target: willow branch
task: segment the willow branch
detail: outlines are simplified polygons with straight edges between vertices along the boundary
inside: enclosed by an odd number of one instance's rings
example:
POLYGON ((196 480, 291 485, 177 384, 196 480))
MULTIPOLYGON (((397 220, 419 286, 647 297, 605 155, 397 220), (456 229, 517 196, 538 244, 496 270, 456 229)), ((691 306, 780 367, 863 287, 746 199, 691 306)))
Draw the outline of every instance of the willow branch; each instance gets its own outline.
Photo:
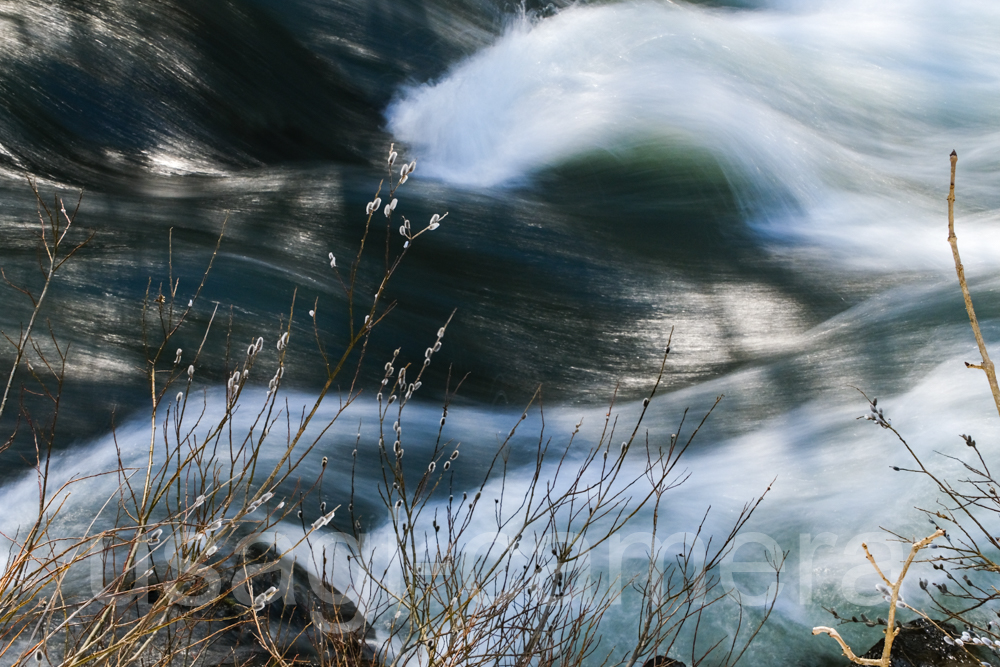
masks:
POLYGON ((912 544, 910 552, 895 583, 890 582, 885 576, 872 557, 866 544, 862 544, 867 558, 884 582, 890 586, 888 598, 889 610, 882 655, 880 659, 864 658, 857 657, 835 629, 824 626, 813 627, 812 635, 827 634, 840 644, 845 656, 855 664, 873 666, 890 667, 892 644, 899 630, 895 627, 895 612, 897 603, 905 605, 899 596, 899 591, 908 570, 918 552, 932 543, 934 539, 944 535, 944 531, 939 528, 936 532, 912 544))

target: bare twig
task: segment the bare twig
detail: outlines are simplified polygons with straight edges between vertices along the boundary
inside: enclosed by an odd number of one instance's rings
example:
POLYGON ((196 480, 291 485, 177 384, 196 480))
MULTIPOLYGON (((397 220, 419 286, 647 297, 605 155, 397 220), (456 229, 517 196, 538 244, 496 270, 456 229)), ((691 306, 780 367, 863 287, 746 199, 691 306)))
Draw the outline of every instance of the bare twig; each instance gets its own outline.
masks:
POLYGON ((835 629, 824 626, 813 627, 812 635, 827 634, 833 638, 840 644, 845 656, 853 662, 862 665, 878 665, 882 667, 890 667, 892 644, 899 631, 895 622, 895 612, 898 604, 904 604, 899 597, 899 590, 914 558, 919 551, 930 545, 933 540, 944 535, 944 531, 940 528, 936 532, 912 544, 910 552, 897 579, 894 583, 887 579, 873 558, 866 544, 862 545, 867 558, 881 578, 889 587, 888 601, 889 609, 882 655, 881 659, 858 658, 835 629))
POLYGON ((1000 387, 997 380, 994 365, 989 356, 973 306, 971 295, 966 280, 964 268, 960 258, 954 226, 955 178, 958 158, 956 150, 950 154, 951 166, 951 176, 948 199, 948 227, 949 231, 948 240, 951 247, 958 279, 962 290, 965 305, 973 332, 982 358, 982 364, 973 364, 966 362, 967 367, 982 370, 986 373, 998 412, 1000 415, 1000 387))

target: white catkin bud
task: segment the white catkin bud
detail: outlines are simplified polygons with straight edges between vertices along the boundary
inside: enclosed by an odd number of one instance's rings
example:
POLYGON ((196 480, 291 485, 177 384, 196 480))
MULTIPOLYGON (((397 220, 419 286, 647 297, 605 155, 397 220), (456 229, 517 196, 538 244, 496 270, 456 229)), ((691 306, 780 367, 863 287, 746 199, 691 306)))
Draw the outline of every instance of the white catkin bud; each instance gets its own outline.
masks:
POLYGON ((398 185, 402 185, 403 184, 408 180, 408 176, 405 175, 401 177, 398 183, 398 185))
POLYGON ((176 354, 174 363, 175 365, 179 364, 181 359, 182 353, 182 348, 178 348, 176 352, 176 354))
MULTIPOLYGON (((37 650, 35 654, 35 661, 40 664, 42 663, 43 659, 43 655, 41 650, 37 650)), ((64 209, 62 213, 65 213, 64 209)))
POLYGON ((625 453, 628 447, 628 443, 627 442, 623 442, 621 446, 621 452, 624 453, 625 453))
POLYGON ((370 319, 370 316, 368 315, 366 315, 364 321, 365 324, 367 325, 370 319))
POLYGON ((188 303, 188 308, 194 307, 193 306, 193 299, 190 299, 188 303))
POLYGON ((192 378, 195 370, 193 365, 189 365, 188 369, 187 370, 187 374, 189 378, 192 378))
POLYGON ((198 507, 204 503, 206 499, 205 495, 202 494, 197 496, 193 505, 194 509, 198 507))
POLYGON ((263 344, 263 338, 259 337, 256 342, 255 345, 256 352, 258 353, 262 350, 263 344))
POLYGON ((372 203, 372 209, 373 211, 378 210, 381 206, 381 202, 382 202, 381 198, 377 197, 372 203))
POLYGON ((390 217, 392 212, 392 208, 390 204, 386 204, 384 208, 384 213, 385 217, 389 218, 390 217))
POLYGON ((309 313, 310 318, 314 318, 315 316, 315 310, 309 310, 308 315, 309 313))
MULTIPOLYGON (((458 458, 459 454, 459 450, 455 450, 450 456, 450 460, 454 461, 454 460, 458 458)), ((442 424, 444 420, 444 418, 443 417, 442 420, 442 424)))
POLYGON ((206 550, 205 555, 207 556, 211 556, 215 554, 218 550, 217 546, 213 545, 206 550))
POLYGON ((223 519, 218 519, 208 526, 206 527, 205 531, 210 534, 222 528, 223 523, 223 519))
POLYGON ((280 510, 280 509, 284 508, 286 502, 282 501, 276 506, 276 510, 280 510))
POLYGON ((877 583, 875 586, 876 590, 885 595, 890 595, 891 593, 890 589, 883 583, 877 583))
POLYGON ((321 462, 321 464, 324 468, 328 463, 328 458, 329 457, 323 456, 321 462))
POLYGON ((959 639, 954 639, 954 644, 960 647, 964 646, 964 644, 963 640, 959 639))
POLYGON ((391 210, 395 210, 397 206, 398 202, 398 199, 394 198, 393 198, 389 205, 390 209, 391 210))
POLYGON ((415 169, 416 164, 416 160, 412 160, 407 167, 407 173, 413 173, 415 169))
POLYGON ((248 346, 247 353, 247 357, 251 357, 255 354, 256 350, 255 346, 252 344, 248 346))
POLYGON ((433 351, 436 352, 440 351, 442 344, 440 341, 437 341, 434 346, 433 351))
POLYGON ((648 407, 649 403, 649 398, 644 398, 643 401, 643 406, 644 408, 648 407))
POLYGON ((408 166, 409 165, 405 164, 401 167, 400 172, 400 174, 401 178, 405 178, 407 176, 408 172, 408 166))
POLYGON ((442 217, 438 214, 433 214, 430 220, 430 224, 434 224, 439 222, 441 218, 442 217))
POLYGON ((330 267, 335 269, 336 265, 336 260, 335 256, 333 252, 328 253, 328 257, 330 261, 330 267))
POLYGON ((435 222, 428 224, 428 230, 433 231, 439 228, 440 224, 436 222, 435 222))
POLYGON ((161 536, 163 532, 163 528, 158 528, 149 534, 147 539, 149 543, 154 544, 158 543, 161 536))
POLYGON ((402 505, 403 503, 403 501, 398 499, 394 505, 394 509, 398 510, 402 505))
POLYGON ((430 347, 428 347, 425 352, 425 358, 430 358, 433 353, 434 353, 434 349, 430 347))
POLYGON ((409 247, 410 243, 409 241, 405 241, 403 247, 405 249, 409 247))
POLYGON ((432 461, 429 465, 428 467, 428 471, 429 473, 433 473, 435 471, 436 467, 436 463, 432 461))
POLYGON ((437 338, 440 339, 444 337, 445 333, 445 327, 440 327, 437 333, 437 338))
POLYGON ((244 370, 242 374, 242 380, 245 382, 247 379, 249 375, 249 370, 247 369, 248 370, 244 370))
POLYGON ((267 492, 257 501, 258 505, 266 502, 273 498, 274 494, 271 492, 267 492))
POLYGON ((395 400, 397 395, 393 394, 389 397, 387 404, 391 405, 395 400))
POLYGON ((285 331, 281 336, 276 344, 277 350, 281 351, 287 346, 287 342, 289 337, 289 332, 285 331))
POLYGON ((450 461, 446 461, 444 464, 443 469, 444 471, 448 471, 449 470, 451 465, 450 461))
POLYGON ((388 158, 388 165, 391 166, 393 165, 397 157, 397 152, 393 151, 391 151, 388 158))
POLYGON ((401 235, 405 237, 407 235, 407 231, 405 225, 400 225, 399 230, 400 235, 401 235))
POLYGON ((176 402, 179 403, 183 400, 184 392, 178 392, 177 396, 176 397, 176 402))
POLYGON ((954 645, 954 641, 948 636, 946 634, 943 638, 944 642, 949 645, 954 645))

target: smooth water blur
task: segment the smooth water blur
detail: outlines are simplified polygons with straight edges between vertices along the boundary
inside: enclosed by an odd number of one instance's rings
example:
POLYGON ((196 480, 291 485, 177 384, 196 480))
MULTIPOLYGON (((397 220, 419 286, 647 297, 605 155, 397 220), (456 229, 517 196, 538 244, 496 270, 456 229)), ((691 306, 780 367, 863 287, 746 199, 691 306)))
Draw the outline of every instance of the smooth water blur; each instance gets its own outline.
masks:
MULTIPOLYGON (((209 6, 190 1, 108 2, 83 6, 72 2, 0 2, 0 264, 12 280, 37 284, 36 207, 23 173, 38 175, 43 196, 84 194, 77 225, 98 235, 60 274, 44 313, 57 339, 71 344, 56 450, 68 475, 83 457, 96 469, 113 461, 112 423, 140 449, 148 400, 143 378, 142 299, 175 276, 181 304, 194 295, 225 219, 226 233, 208 283, 177 346, 193 351, 219 304, 194 385, 215 401, 228 373, 227 352, 263 335, 270 354, 295 300, 286 386, 298 406, 321 381, 309 308, 330 350, 339 350, 347 327, 344 295, 326 257, 333 251, 343 272, 353 255, 392 140, 418 170, 399 191, 399 212, 421 228, 433 213, 449 212, 440 229, 417 240, 389 291, 396 308, 372 338, 360 383, 372 394, 392 349, 416 363, 454 309, 454 319, 424 383, 414 439, 423 443, 437 420, 447 381, 466 376, 447 435, 485 457, 541 383, 549 430, 599 422, 616 385, 627 413, 648 389, 673 330, 667 376, 647 423, 653 443, 673 433, 684 406, 701 415, 719 393, 725 396, 688 456, 692 477, 670 500, 670 531, 692 530, 710 504, 709 529, 724 535, 736 510, 775 481, 749 528, 790 553, 775 618, 747 658, 755 665, 838 653, 808 629, 831 620, 820 607, 868 604, 871 586, 858 545, 882 526, 910 535, 931 532, 913 507, 933 504, 933 489, 887 466, 909 464, 892 435, 856 418, 868 408, 856 387, 876 397, 919 453, 957 475, 957 466, 933 452, 968 457, 958 433, 973 433, 988 452, 991 411, 986 381, 960 363, 977 359, 945 239, 949 152, 959 151, 957 233, 987 339, 998 335, 1000 92, 1000 9, 986 2, 612 2, 514 6, 488 0, 232 2, 209 6)), ((33 446, 19 439, 4 457, 7 535, 26 514, 33 446)), ((398 252, 402 239, 377 225, 359 291, 374 294, 386 245, 398 252)), ((30 311, 10 289, 0 297, 0 329, 15 333, 30 311)), ((323 453, 348 461, 358 420, 324 439, 323 453)), ((625 645, 635 632, 627 615, 608 620, 608 631, 625 645)), ((458 484, 475 485, 482 468, 467 462, 458 484)), ((732 628, 732 607, 711 619, 714 628, 732 628)), ((734 581, 748 592, 761 582, 738 572, 734 581)), ((358 415, 364 435, 373 424, 368 406, 358 415)), ((378 530, 378 503, 372 494, 369 519, 378 530)), ((642 533, 651 518, 644 513, 629 528, 642 533)), ((877 640, 859 631, 856 650, 877 640)), ((736 560, 760 558, 751 544, 736 560)))

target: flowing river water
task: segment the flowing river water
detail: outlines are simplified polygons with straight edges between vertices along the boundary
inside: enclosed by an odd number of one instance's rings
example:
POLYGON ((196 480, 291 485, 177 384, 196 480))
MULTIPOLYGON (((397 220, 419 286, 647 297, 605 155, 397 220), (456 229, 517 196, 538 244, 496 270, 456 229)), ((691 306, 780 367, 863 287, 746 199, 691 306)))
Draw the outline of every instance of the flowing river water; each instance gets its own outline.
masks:
MULTIPOLYGON (((646 421, 652 443, 668 440, 684 407, 700 415, 726 395, 685 458, 691 478, 667 499, 669 532, 693 531, 709 505, 708 531, 724 535, 739 508, 774 482, 730 563, 759 562, 766 547, 789 552, 774 616, 744 660, 749 665, 814 663, 839 653, 832 641, 809 636, 811 627, 832 620, 822 607, 882 613, 859 543, 868 540, 886 565, 904 554, 879 528, 919 537, 932 529, 916 508, 936 502, 929 480, 890 469, 911 463, 891 434, 857 418, 873 395, 916 450, 945 475, 960 475, 959 459, 972 455, 958 434, 973 433, 986 457, 996 453, 996 423, 985 378, 961 363, 978 360, 946 240, 949 152, 958 150, 958 236, 985 336, 998 338, 1000 259, 1000 6, 982 0, 853 2, 755 0, 704 3, 628 0, 534 7, 487 0, 270 0, 94 2, 0 0, 0 263, 13 281, 35 281, 37 212, 25 173, 38 177, 43 196, 83 197, 77 225, 97 236, 58 276, 44 313, 58 339, 71 345, 54 465, 61 475, 95 472, 116 464, 112 424, 125 451, 140 454, 148 427, 140 319, 143 294, 167 279, 171 228, 174 272, 183 301, 193 294, 226 217, 227 235, 193 316, 204 325, 217 302, 235 341, 264 336, 271 349, 298 289, 286 386, 291 406, 305 404, 321 381, 308 315, 315 302, 319 331, 332 339, 346 329, 343 293, 328 264, 329 251, 345 266, 355 248, 391 142, 418 169, 399 192, 400 212, 421 226, 435 211, 449 216, 412 248, 389 293, 398 305, 371 340, 367 401, 393 348, 418 363, 439 326, 456 311, 412 415, 415 440, 435 432, 449 367, 467 378, 448 423, 465 451, 488 456, 541 384, 550 434, 568 434, 577 420, 596 428, 617 385, 622 412, 632 415, 654 379, 672 329, 667 375, 646 421)), ((2 455, 3 531, 9 535, 32 513, 31 443, 19 441, 2 455)), ((195 384, 218 401, 226 380, 224 333, 210 338, 195 384)), ((359 421, 332 429, 320 447, 338 467, 349 465, 359 421)), ((30 312, 25 300, 9 289, 0 300, 0 329, 14 334, 30 312)), ((605 621, 606 642, 626 647, 635 635, 634 618, 623 612, 605 621)), ((754 575, 722 576, 748 597, 764 592, 754 575)), ((723 634, 734 626, 732 605, 711 616, 710 627, 723 634)), ((878 630, 849 629, 861 650, 878 639, 878 630)), ((471 459, 457 482, 473 488, 481 469, 471 459)), ((933 572, 921 564, 903 591, 919 602, 916 578, 933 572)), ((373 471, 365 483, 374 509, 381 475, 373 471)), ((642 533, 651 516, 640 513, 628 530, 642 533)), ((362 448, 375 433, 362 415, 362 448)), ((196 347, 201 333, 192 331, 181 347, 196 347)), ((74 500, 82 516, 94 503, 74 500)))

